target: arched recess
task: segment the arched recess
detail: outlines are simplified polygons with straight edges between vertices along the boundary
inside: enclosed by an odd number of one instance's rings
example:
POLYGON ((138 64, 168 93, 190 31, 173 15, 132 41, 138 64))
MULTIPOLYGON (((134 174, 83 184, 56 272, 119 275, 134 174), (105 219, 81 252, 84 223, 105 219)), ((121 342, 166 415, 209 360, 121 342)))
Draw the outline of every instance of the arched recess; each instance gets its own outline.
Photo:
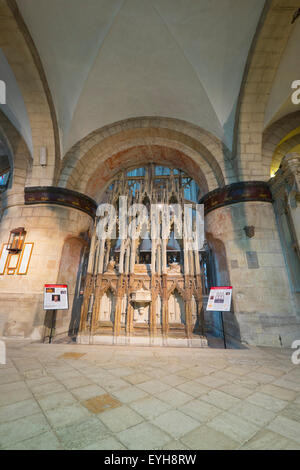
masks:
POLYGON ((98 166, 92 174, 86 185, 83 192, 87 194, 98 202, 100 202, 104 191, 111 180, 121 169, 130 169, 149 164, 150 162, 180 169, 184 171, 195 180, 198 185, 201 192, 201 196, 208 192, 208 184, 205 173, 197 165, 191 158, 178 150, 158 145, 149 146, 138 146, 130 148, 110 157, 98 166))
POLYGON ((224 186, 232 181, 234 177, 231 164, 230 153, 218 139, 206 131, 183 121, 167 118, 152 118, 140 117, 119 122, 96 131, 91 134, 71 148, 64 158, 59 184, 60 186, 84 192, 88 182, 99 166, 113 155, 126 151, 131 148, 141 146, 151 147, 156 145, 180 151, 191 159, 201 168, 207 179, 209 190, 224 186))
POLYGON ((270 174, 269 170, 270 166, 265 164, 262 155, 264 122, 266 110, 271 89, 274 80, 284 51, 292 31, 291 18, 298 5, 297 0, 288 1, 284 0, 268 0, 266 4, 251 47, 242 83, 236 120, 236 142, 234 156, 236 169, 240 180, 268 180, 270 174))
POLYGON ((69 336, 74 336, 78 333, 80 322, 83 297, 81 293, 85 280, 89 245, 87 240, 77 237, 68 237, 63 245, 57 282, 63 284, 68 284, 68 289, 69 311, 62 311, 58 317, 56 325, 58 332, 64 334, 67 332, 69 336))
POLYGON ((0 134, 8 155, 10 167, 11 175, 8 190, 2 194, 2 210, 7 206, 10 195, 14 195, 14 201, 21 204, 24 203, 24 187, 32 169, 32 159, 28 148, 23 138, 3 113, 0 110, 0 134), (17 200, 15 197, 18 194, 17 200))
POLYGON ((278 169, 284 156, 292 152, 293 152, 295 147, 300 146, 300 134, 298 134, 294 136, 278 145, 273 156, 271 164, 271 176, 275 176, 274 175, 278 169))
POLYGON ((169 325, 175 324, 184 325, 186 324, 185 306, 184 301, 184 297, 183 297, 181 292, 175 287, 169 294, 168 301, 168 314, 169 318, 168 319, 169 325))
MULTIPOLYGON (((300 126, 300 111, 293 113, 286 116, 271 124, 265 131, 263 135, 263 141, 262 154, 263 164, 269 172, 270 177, 271 166, 273 169, 273 158, 276 152, 278 145, 284 144, 283 139, 300 126)), ((288 153, 292 147, 288 146, 285 146, 280 149, 288 153)), ((276 158, 276 163, 277 165, 278 158, 276 158)), ((296 142, 293 146, 298 144, 296 142)))
POLYGON ((33 166, 30 185, 51 185, 56 183, 60 165, 59 135, 57 121, 54 107, 43 67, 37 50, 17 6, 15 0, 0 0, 0 16, 1 20, 0 37, 0 45, 14 74, 22 94, 27 111, 30 123, 33 142, 33 166), (39 163, 39 155, 40 147, 47 147, 47 152, 48 162, 46 167, 42 169, 39 163))

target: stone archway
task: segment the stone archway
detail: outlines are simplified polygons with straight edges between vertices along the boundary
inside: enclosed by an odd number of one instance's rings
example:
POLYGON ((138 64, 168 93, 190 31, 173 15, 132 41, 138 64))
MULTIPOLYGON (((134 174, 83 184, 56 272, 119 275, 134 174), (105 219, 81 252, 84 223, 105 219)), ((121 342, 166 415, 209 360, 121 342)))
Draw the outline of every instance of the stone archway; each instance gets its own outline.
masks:
POLYGON ((160 164, 166 166, 176 167, 186 172, 187 174, 192 175, 202 191, 202 195, 208 193, 208 182, 204 173, 200 167, 189 157, 182 152, 174 149, 157 145, 147 146, 136 146, 120 152, 110 157, 97 168, 86 184, 85 192, 94 199, 99 202, 103 193, 112 177, 120 171, 120 168, 125 169, 135 168, 137 165, 142 166, 150 163, 160 164))
POLYGON ((291 17, 297 6, 297 2, 291 2, 287 6, 285 0, 273 0, 266 2, 256 34, 253 40, 245 70, 239 101, 238 110, 236 117, 236 137, 234 157, 238 175, 240 180, 261 180, 265 181, 269 179, 269 167, 265 164, 262 154, 264 123, 265 113, 271 88, 283 53, 292 31, 291 17))
MULTIPOLYGON (((272 161, 274 157, 276 157, 276 163, 280 163, 279 160, 280 157, 277 158, 275 155, 278 146, 283 139, 300 126, 300 112, 298 111, 288 115, 278 120, 269 126, 265 131, 263 137, 263 141, 262 154, 263 164, 269 172, 269 177, 270 175, 271 166, 273 167, 272 161)), ((279 149, 278 149, 281 155, 284 156, 283 152, 288 153, 292 147, 287 143, 288 142, 283 142, 279 149)), ((297 142, 295 135, 292 141, 289 143, 297 142)))
POLYGON ((141 117, 126 120, 107 126, 92 133, 72 147, 63 159, 59 185, 64 187, 82 192, 86 192, 88 182, 99 166, 113 155, 127 151, 133 147, 150 146, 158 145, 162 147, 170 148, 181 152, 194 161, 202 170, 206 177, 209 191, 234 181, 234 176, 229 151, 220 140, 208 132, 196 126, 186 122, 169 118, 141 117))
POLYGON ((2 201, 2 210, 11 204, 10 200, 12 195, 14 198, 13 204, 19 203, 23 205, 24 199, 24 187, 32 169, 32 159, 27 146, 24 140, 5 115, 0 110, 0 133, 3 137, 4 145, 7 150, 10 169, 11 173, 11 177, 8 190, 3 194, 2 201))
POLYGON ((45 73, 38 52, 25 23, 20 13, 15 0, 0 0, 1 29, 0 30, 0 45, 15 76, 21 91, 27 111, 31 128, 33 143, 33 158, 34 162, 30 185, 39 185, 43 184, 52 185, 56 180, 60 165, 60 154, 58 129, 56 115, 45 73), (48 164, 42 176, 39 174, 40 170, 39 159, 39 151, 42 146, 47 146, 48 164))

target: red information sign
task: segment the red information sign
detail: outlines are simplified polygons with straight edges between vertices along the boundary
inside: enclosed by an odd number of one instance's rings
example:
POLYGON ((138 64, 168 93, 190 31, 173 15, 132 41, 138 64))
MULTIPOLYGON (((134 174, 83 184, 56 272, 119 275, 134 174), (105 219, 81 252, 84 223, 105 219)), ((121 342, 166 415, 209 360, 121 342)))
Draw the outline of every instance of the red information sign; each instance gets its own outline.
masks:
POLYGON ((44 289, 44 310, 57 310, 68 309, 68 286, 63 284, 45 284, 44 289))
POLYGON ((232 290, 232 286, 227 286, 229 287, 211 287, 207 305, 207 311, 221 311, 223 312, 230 311, 231 307, 232 290))

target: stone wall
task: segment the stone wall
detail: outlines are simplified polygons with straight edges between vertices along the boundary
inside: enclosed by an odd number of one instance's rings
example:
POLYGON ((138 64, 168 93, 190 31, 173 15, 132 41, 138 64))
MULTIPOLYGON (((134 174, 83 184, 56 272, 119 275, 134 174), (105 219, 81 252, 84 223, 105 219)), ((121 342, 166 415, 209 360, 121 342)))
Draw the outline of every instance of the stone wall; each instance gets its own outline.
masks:
POLYGON ((23 276, 15 274, 11 276, 7 274, 0 276, 0 336, 16 336, 42 339, 45 332, 45 312, 43 308, 43 288, 45 283, 58 283, 63 282, 69 285, 69 311, 58 311, 57 318, 57 333, 68 332, 71 322, 74 296, 82 248, 88 244, 88 233, 92 219, 89 215, 75 209, 53 205, 39 205, 31 206, 17 205, 6 209, 3 214, 0 225, 0 244, 8 242, 10 229, 23 226, 27 232, 26 241, 34 243, 28 274, 23 276))
POLYGON ((258 202, 242 202, 217 209, 206 215, 206 228, 208 239, 215 253, 218 277, 218 285, 233 285, 233 313, 224 314, 226 334, 249 344, 272 346, 291 346, 292 340, 300 338, 300 319, 294 306, 287 274, 285 262, 278 233, 273 207, 272 203, 258 202))

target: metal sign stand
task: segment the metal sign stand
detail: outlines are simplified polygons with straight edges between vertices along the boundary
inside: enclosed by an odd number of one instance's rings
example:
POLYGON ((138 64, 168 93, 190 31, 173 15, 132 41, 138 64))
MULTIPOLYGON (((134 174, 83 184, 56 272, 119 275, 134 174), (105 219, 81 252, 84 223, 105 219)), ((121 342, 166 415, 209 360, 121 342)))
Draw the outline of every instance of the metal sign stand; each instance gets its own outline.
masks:
POLYGON ((224 348, 227 349, 226 341, 225 336, 224 320, 223 319, 223 313, 222 311, 220 312, 222 327, 223 338, 224 344, 224 348))
POLYGON ((53 310, 52 321, 50 333, 49 340, 49 344, 51 344, 53 336, 54 336, 55 327, 56 323, 57 310, 53 310))

